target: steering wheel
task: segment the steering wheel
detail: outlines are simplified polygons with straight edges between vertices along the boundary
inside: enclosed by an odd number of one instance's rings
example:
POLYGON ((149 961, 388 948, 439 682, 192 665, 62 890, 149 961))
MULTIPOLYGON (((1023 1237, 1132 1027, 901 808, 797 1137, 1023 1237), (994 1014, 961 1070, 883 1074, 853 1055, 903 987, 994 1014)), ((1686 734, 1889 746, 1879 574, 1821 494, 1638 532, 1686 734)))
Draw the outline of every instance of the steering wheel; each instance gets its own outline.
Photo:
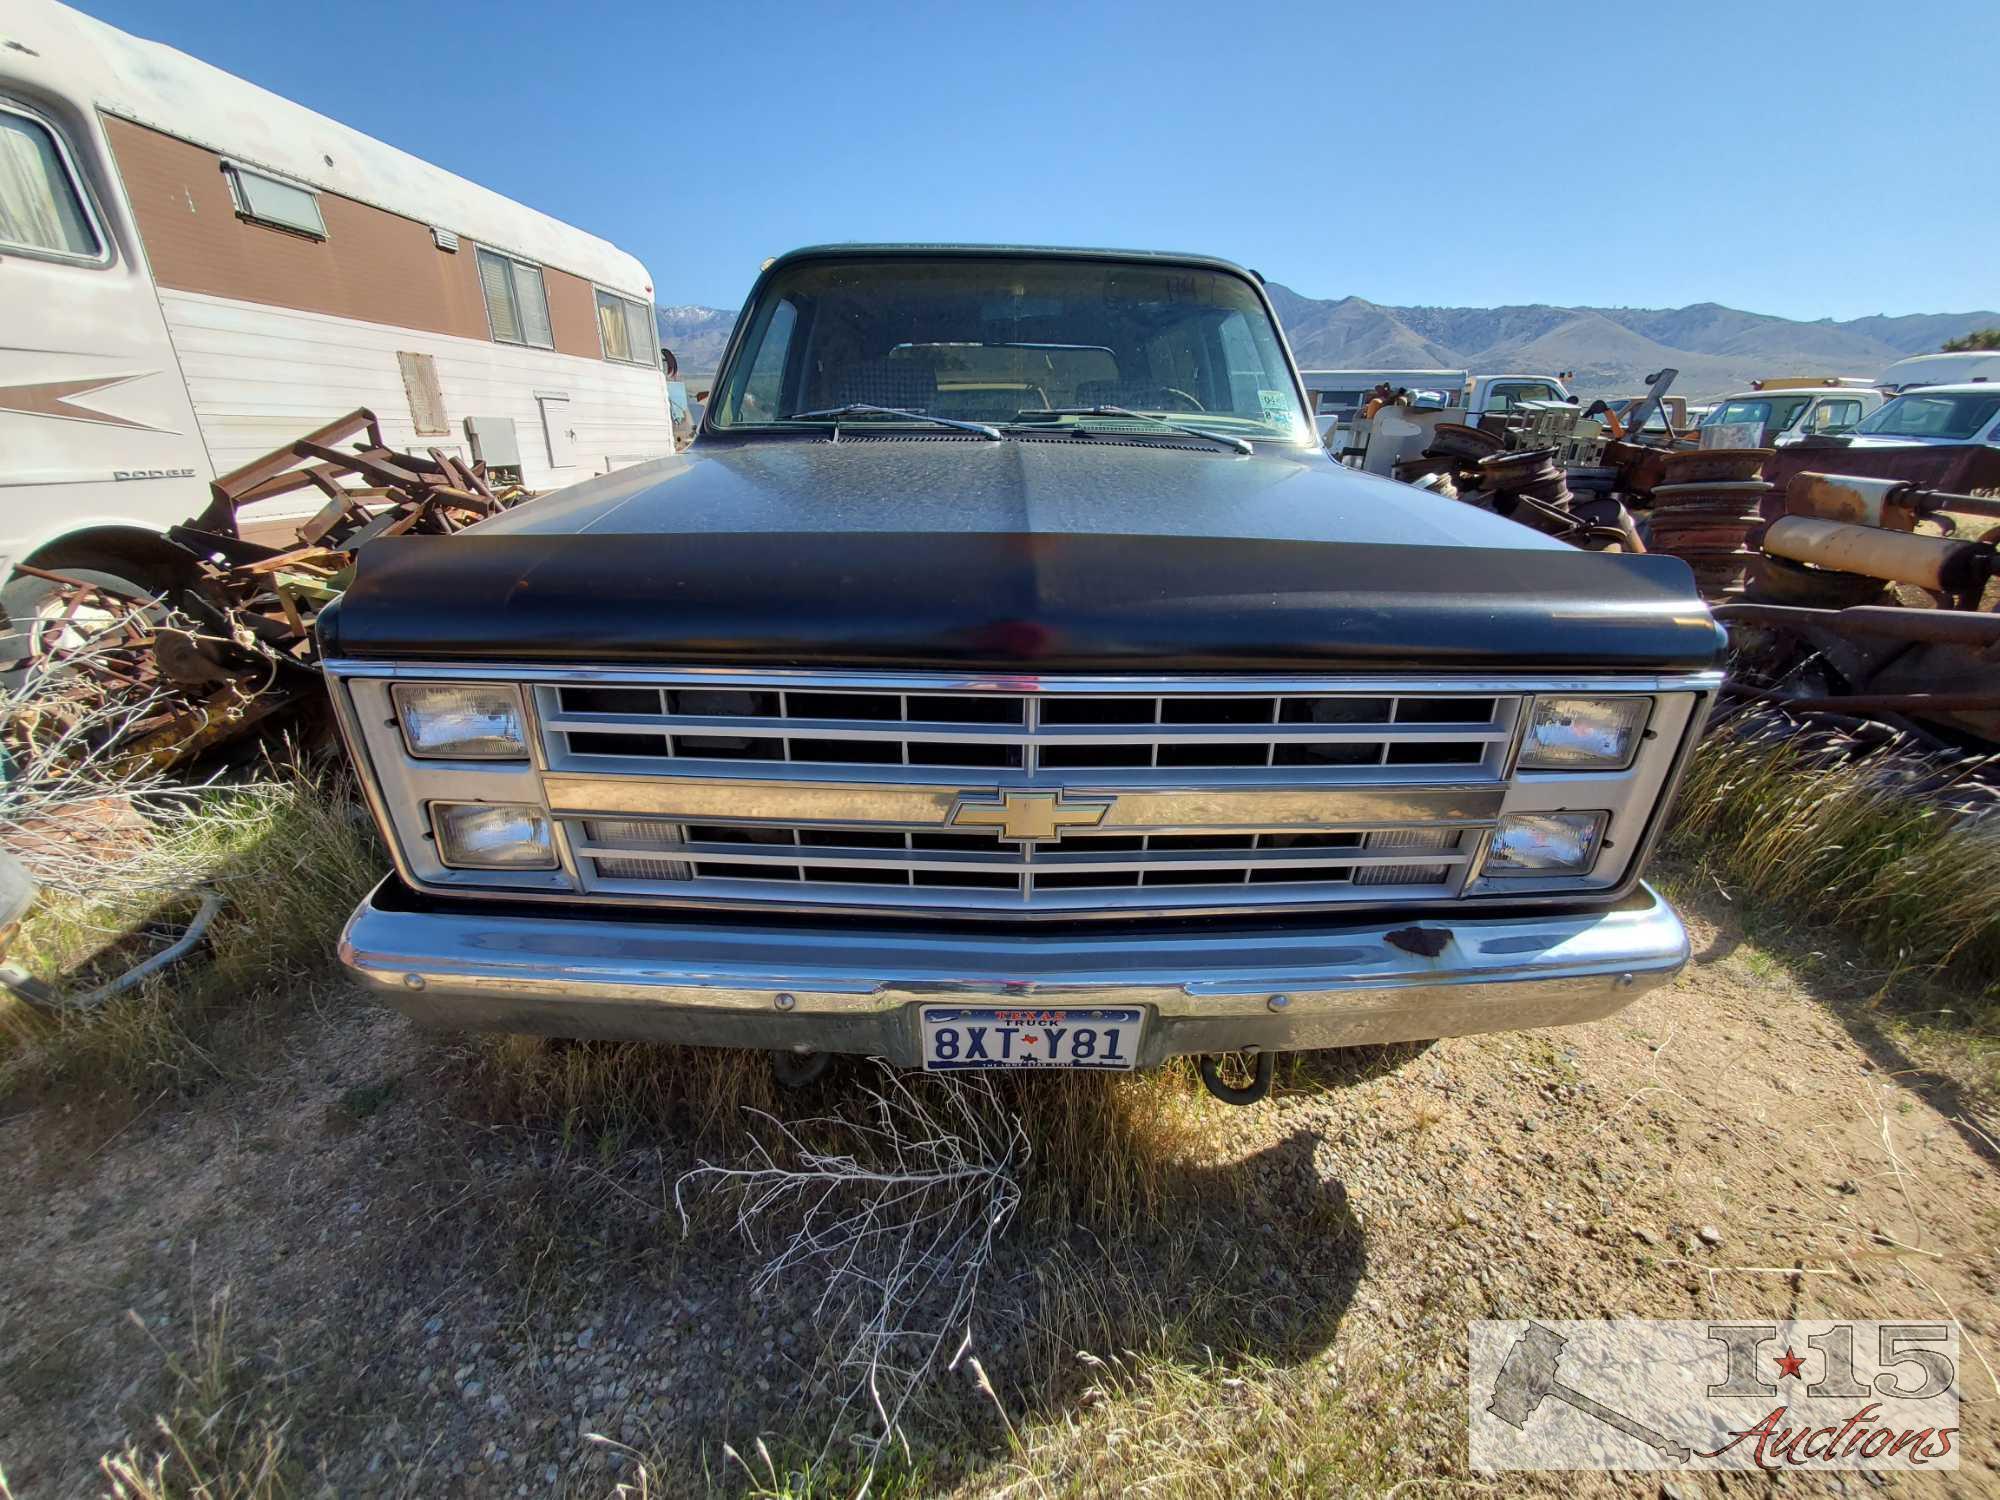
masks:
POLYGON ((1186 409, 1199 413, 1206 410, 1202 403, 1190 394, 1178 388, 1162 387, 1161 394, 1173 398, 1185 403, 1186 409))

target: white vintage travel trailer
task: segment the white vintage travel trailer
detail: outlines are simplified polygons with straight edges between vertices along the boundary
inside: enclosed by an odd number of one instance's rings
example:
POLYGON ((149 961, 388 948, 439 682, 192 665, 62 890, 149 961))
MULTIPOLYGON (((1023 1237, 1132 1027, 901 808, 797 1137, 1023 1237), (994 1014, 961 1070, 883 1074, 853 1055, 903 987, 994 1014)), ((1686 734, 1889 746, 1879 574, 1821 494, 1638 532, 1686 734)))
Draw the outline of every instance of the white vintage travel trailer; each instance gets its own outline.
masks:
POLYGON ((153 588, 171 581, 172 556, 159 534, 205 507, 209 479, 359 406, 375 410, 389 442, 517 467, 527 486, 546 490, 675 450, 646 268, 612 245, 174 50, 121 32, 50 0, 13 0, 0 11, 0 569, 10 636, 33 613, 39 585, 12 570, 23 561, 153 588))

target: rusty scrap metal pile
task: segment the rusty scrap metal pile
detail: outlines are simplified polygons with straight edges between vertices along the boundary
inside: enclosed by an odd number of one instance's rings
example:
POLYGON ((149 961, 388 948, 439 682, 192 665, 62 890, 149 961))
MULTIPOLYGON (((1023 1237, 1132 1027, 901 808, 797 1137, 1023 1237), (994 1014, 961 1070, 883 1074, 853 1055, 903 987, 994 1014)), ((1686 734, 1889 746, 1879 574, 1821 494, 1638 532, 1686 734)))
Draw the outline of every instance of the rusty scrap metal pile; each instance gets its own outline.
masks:
POLYGON ((2000 743, 2000 617, 1992 607, 2000 500, 1924 489, 1905 481, 1805 471, 1794 473, 1781 491, 1763 477, 1772 449, 1691 449, 1647 456, 1643 481, 1627 466, 1623 483, 1637 505, 1651 504, 1644 530, 1652 550, 1684 558, 1730 634, 1730 676, 1716 724, 1729 723, 1743 705, 1761 704, 1824 726, 1886 725, 1915 749, 1950 754, 2000 743))
POLYGON ((1906 481, 1809 472, 1797 473, 1745 528, 1745 545, 1758 547, 1749 580, 1716 607, 1732 638, 1730 699, 1778 705, 1790 714, 1852 722, 1865 719, 1889 723, 1923 748, 1943 751, 2000 743, 2000 614, 1995 611, 1994 575, 2000 563, 2000 499, 1926 490, 1906 481))
POLYGON ((1562 466, 1558 446, 1509 451, 1506 436, 1486 428, 1441 421, 1420 456, 1395 463, 1392 473, 1397 479, 1492 511, 1589 551, 1647 551, 1632 515, 1616 494, 1616 471, 1600 466, 1562 466))
MULTIPOLYGON (((1957 754, 2000 745, 2000 624, 1994 580, 2000 569, 2000 499, 1928 489, 1899 479, 1794 471, 1781 488, 1765 477, 1774 450, 1697 448, 1690 434, 1639 430, 1644 417, 1591 449, 1565 440, 1560 411, 1477 426, 1438 422, 1422 455, 1394 464, 1395 478, 1488 509, 1588 550, 1667 553, 1684 559, 1730 634, 1730 678, 1715 723, 1730 723, 1750 704, 1826 729, 1882 728, 1920 752, 1957 754)), ((1662 371, 1641 413, 1659 402, 1672 373, 1662 371)))
MULTIPOLYGON (((319 610, 345 587, 355 549, 375 538, 415 533, 450 534, 518 499, 520 491, 494 492, 482 464, 468 465, 435 447, 422 456, 389 449, 374 414, 362 408, 213 482, 209 508, 167 535, 187 555, 183 585, 159 595, 129 596, 85 578, 24 566, 19 570, 57 586, 31 633, 33 671, 83 709, 120 704, 133 711, 99 715, 117 734, 116 746, 91 745, 89 751, 161 770, 190 760, 320 691, 312 624, 319 610), (301 490, 317 491, 324 504, 294 530, 294 545, 276 547, 244 539, 239 523, 242 508, 301 490)), ((41 733, 42 717, 10 715, 9 735, 41 733)))

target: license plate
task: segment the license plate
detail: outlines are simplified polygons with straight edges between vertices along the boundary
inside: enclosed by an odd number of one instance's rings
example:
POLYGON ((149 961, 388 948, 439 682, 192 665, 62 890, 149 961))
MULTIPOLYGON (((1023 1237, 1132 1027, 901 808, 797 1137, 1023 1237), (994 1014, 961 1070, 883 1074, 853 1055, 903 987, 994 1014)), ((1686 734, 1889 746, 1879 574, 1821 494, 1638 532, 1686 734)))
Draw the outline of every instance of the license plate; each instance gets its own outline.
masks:
POLYGON ((1139 1009, 980 1008, 926 1005, 921 1007, 923 1066, 928 1071, 1023 1068, 1132 1070, 1146 1014, 1139 1009))

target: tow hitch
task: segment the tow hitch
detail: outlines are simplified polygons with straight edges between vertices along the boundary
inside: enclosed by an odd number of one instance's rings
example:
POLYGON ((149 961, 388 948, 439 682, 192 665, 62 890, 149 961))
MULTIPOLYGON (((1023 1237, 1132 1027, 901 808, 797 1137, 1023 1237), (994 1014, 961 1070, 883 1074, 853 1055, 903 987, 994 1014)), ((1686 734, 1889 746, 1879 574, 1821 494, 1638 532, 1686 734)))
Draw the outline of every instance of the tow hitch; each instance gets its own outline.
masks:
POLYGON ((1269 1094, 1274 1076, 1275 1052, 1263 1051, 1255 1054, 1253 1077, 1247 1085, 1237 1086, 1224 1081, 1221 1070, 1224 1054, 1201 1055, 1197 1059, 1198 1072, 1206 1089, 1221 1102, 1237 1106, 1247 1106, 1260 1102, 1269 1094))
POLYGON ((773 1049, 767 1053, 774 1078, 779 1085, 788 1090, 804 1089, 819 1081, 831 1069, 835 1055, 830 1052, 794 1052, 773 1049))

